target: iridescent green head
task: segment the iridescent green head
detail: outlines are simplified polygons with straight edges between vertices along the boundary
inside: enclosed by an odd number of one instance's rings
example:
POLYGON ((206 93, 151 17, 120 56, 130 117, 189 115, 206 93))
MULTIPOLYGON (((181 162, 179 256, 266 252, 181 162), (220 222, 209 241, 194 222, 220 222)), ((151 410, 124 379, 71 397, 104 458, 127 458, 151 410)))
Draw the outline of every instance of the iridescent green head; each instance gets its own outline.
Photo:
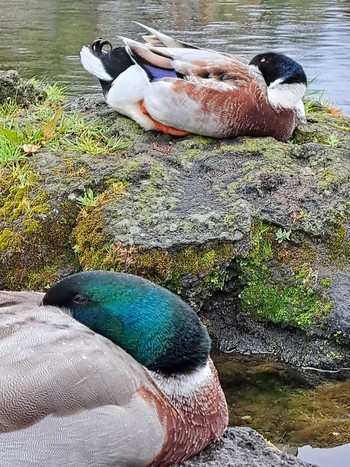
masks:
POLYGON ((200 322, 195 312, 176 295, 163 288, 137 276, 127 274, 101 271, 87 271, 68 276, 49 289, 43 300, 44 305, 52 305, 68 308, 74 318, 98 333, 108 338, 129 353, 140 363, 151 370, 168 374, 189 372, 196 368, 205 365, 210 351, 210 340, 206 329, 200 322))

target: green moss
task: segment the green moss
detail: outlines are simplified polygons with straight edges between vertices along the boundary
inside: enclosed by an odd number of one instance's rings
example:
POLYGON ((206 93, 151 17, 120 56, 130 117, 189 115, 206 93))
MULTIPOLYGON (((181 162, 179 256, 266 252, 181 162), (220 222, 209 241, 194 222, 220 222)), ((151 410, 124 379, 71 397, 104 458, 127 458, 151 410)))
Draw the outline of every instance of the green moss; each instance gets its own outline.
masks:
POLYGON ((325 278, 320 279, 320 285, 324 288, 329 288, 331 284, 331 278, 327 277, 323 277, 325 278))
MULTIPOLYGON (((277 141, 273 138, 269 137, 260 138, 250 137, 241 137, 234 146, 234 150, 238 152, 260 155, 267 160, 276 163, 279 168, 283 160, 283 167, 287 168, 290 166, 295 166, 295 162, 289 156, 289 143, 284 143, 277 141)), ((231 151, 233 148, 231 145, 231 151)))
MULTIPOLYGON (((223 288, 227 275, 226 270, 228 262, 232 260, 233 252, 233 246, 228 244, 218 244, 208 250, 202 250, 201 248, 189 247, 181 251, 171 252, 154 248, 147 250, 143 246, 127 245, 120 242, 114 242, 102 235, 98 226, 91 232, 92 224, 85 219, 83 228, 80 221, 75 229, 75 235, 76 245, 75 250, 83 269, 108 269, 140 275, 160 284, 166 285, 170 290, 180 294, 185 292, 183 280, 189 277, 195 278, 199 293, 208 294, 212 291, 223 288)), ((103 222, 103 216, 100 218, 95 208, 93 219, 97 219, 99 227, 103 222)))
POLYGON ((336 171, 331 169, 332 168, 325 168, 319 173, 319 177, 318 186, 322 192, 323 191, 330 189, 332 185, 336 185, 341 179, 336 171))
POLYGON ((252 278, 244 292, 243 311, 253 311, 255 316, 285 325, 291 325, 305 329, 310 326, 315 316, 320 314, 322 305, 315 292, 301 284, 290 286, 286 286, 268 285, 269 279, 265 273, 255 274, 252 278))
POLYGON ((175 292, 180 294, 184 293, 182 279, 187 276, 196 277, 199 282, 199 288, 207 293, 222 289, 227 279, 227 266, 232 261, 234 254, 234 247, 231 243, 225 242, 216 242, 211 248, 189 247, 177 252, 172 255, 172 263, 171 274, 167 281, 168 287, 175 292))
POLYGON ((195 135, 190 135, 183 140, 177 145, 182 149, 179 152, 179 159, 182 163, 185 166, 191 162, 197 160, 206 159, 208 152, 207 150, 210 145, 216 144, 216 140, 206 137, 195 135))
POLYGON ((11 254, 11 250, 18 248, 22 242, 21 237, 33 233, 38 229, 38 215, 45 214, 48 210, 48 205, 46 193, 40 187, 40 178, 24 165, 22 166, 16 166, 12 169, 5 170, 3 173, 4 176, 0 182, 0 188, 2 195, 0 209, 0 224, 2 227, 0 235, 0 252, 7 250, 7 254, 11 254), (21 231, 12 231, 12 225, 19 217, 22 221, 22 227, 21 231), (8 243, 11 238, 11 244, 8 243))
POLYGON ((145 277, 154 282, 160 284, 165 285, 168 278, 171 273, 172 263, 172 258, 167 251, 154 248, 155 249, 146 250, 143 246, 125 245, 122 242, 118 242, 113 245, 113 250, 110 257, 113 261, 113 268, 117 270, 138 275, 145 277))
POLYGON ((336 265, 339 269, 348 271, 350 268, 350 240, 347 226, 339 220, 339 223, 333 222, 333 231, 328 241, 327 262, 331 265, 336 265))
POLYGON ((104 218, 103 203, 98 205, 85 207, 78 213, 76 225, 72 233, 72 239, 73 249, 76 255, 82 269, 111 269, 112 267, 108 260, 108 255, 111 249, 112 241, 112 236, 108 236, 104 231, 104 218))
POLYGON ((302 144, 312 142, 320 144, 330 148, 344 147, 348 147, 348 138, 344 135, 344 131, 349 125, 349 119, 344 115, 340 111, 329 106, 321 105, 311 105, 307 116, 308 124, 298 127, 295 132, 293 139, 293 143, 302 144))
POLYGON ((155 282, 165 285, 177 293, 185 292, 182 283, 184 277, 195 277, 200 291, 204 290, 208 293, 213 290, 221 289, 226 279, 226 271, 228 263, 232 261, 234 253, 234 246, 227 242, 217 242, 209 247, 204 248, 198 247, 188 247, 178 251, 168 251, 155 248, 146 250, 143 246, 123 244, 121 241, 115 242, 111 235, 106 234, 106 229, 104 211, 109 198, 105 195, 97 205, 84 207, 80 212, 77 218, 77 223, 73 231, 74 250, 80 265, 82 269, 101 269, 114 270, 141 275, 155 282))
POLYGON ((284 154, 285 150, 285 143, 278 142, 274 138, 268 137, 260 138, 250 137, 246 136, 239 139, 239 144, 237 144, 237 150, 252 153, 258 153, 266 155, 271 155, 271 158, 278 155, 275 153, 284 154))
MULTIPOLYGON (((57 262, 59 263, 53 265, 44 263, 41 265, 35 264, 33 268, 28 268, 25 275, 21 277, 21 281, 23 285, 23 288, 31 290, 43 290, 47 289, 61 278, 62 272, 62 262, 57 262)), ((18 278, 11 275, 12 280, 17 282, 18 278)), ((13 285, 14 288, 20 288, 17 286, 13 285)))
POLYGON ((14 290, 23 289, 39 289, 44 287, 50 279, 57 279, 60 271, 70 255, 67 243, 68 235, 74 216, 71 204, 63 201, 56 208, 59 214, 53 215, 47 194, 41 187, 42 180, 30 170, 28 163, 3 169, 0 184, 1 197, 0 210, 0 265, 5 286, 14 290))
POLYGON ((284 325, 289 325, 306 329, 312 324, 317 317, 323 316, 330 311, 330 304, 321 295, 312 288, 313 273, 310 259, 303 254, 303 248, 299 248, 296 256, 294 249, 290 250, 287 242, 280 246, 275 240, 276 230, 273 226, 261 223, 254 225, 251 236, 251 247, 248 255, 237 259, 243 287, 240 295, 242 310, 249 313, 253 316, 284 325))
POLYGON ((338 345, 343 345, 346 341, 346 337, 342 331, 340 330, 338 330, 331 335, 331 339, 338 345))
POLYGON ((127 182, 132 178, 134 174, 139 172, 143 169, 144 163, 144 161, 140 158, 130 158, 132 159, 125 160, 123 163, 122 171, 119 175, 118 181, 127 182))

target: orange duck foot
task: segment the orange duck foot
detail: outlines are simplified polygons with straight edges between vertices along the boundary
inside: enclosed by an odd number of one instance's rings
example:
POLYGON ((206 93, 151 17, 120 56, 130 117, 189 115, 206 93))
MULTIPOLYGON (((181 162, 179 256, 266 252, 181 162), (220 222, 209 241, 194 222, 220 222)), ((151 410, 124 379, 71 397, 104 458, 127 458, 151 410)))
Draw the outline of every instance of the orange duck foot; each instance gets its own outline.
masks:
POLYGON ((157 131, 167 134, 175 136, 186 136, 190 133, 189 132, 184 130, 181 130, 165 125, 151 117, 151 116, 148 112, 145 106, 144 102, 143 100, 140 104, 141 111, 151 119, 154 123, 157 131))

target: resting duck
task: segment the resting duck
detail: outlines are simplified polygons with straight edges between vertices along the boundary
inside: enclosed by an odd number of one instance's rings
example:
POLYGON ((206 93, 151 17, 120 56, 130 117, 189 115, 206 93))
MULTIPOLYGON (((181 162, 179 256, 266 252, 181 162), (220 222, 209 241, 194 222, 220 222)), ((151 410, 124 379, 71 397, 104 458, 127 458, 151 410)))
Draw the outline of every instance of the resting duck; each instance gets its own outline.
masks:
POLYGON ((165 289, 137 276, 113 272, 91 271, 71 275, 56 284, 44 294, 33 292, 0 292, 0 349, 1 361, 0 386, 0 465, 24 467, 42 465, 59 466, 167 466, 188 458, 222 435, 227 425, 227 406, 214 366, 209 356, 210 340, 206 329, 200 322, 195 312, 178 297, 165 289))
POLYGON ((123 38, 125 46, 113 48, 110 42, 97 40, 88 47, 84 46, 80 54, 83 67, 93 75, 99 78, 106 101, 113 109, 133 119, 146 130, 157 130, 169 134, 183 136, 191 133, 220 138, 232 137, 240 135, 271 136, 283 141, 289 139, 297 125, 306 122, 302 98, 306 89, 306 76, 301 66, 295 61, 283 54, 271 52, 257 55, 249 62, 241 58, 209 50, 199 49, 186 43, 174 39, 152 28, 139 24, 151 34, 144 37, 146 44, 123 38))

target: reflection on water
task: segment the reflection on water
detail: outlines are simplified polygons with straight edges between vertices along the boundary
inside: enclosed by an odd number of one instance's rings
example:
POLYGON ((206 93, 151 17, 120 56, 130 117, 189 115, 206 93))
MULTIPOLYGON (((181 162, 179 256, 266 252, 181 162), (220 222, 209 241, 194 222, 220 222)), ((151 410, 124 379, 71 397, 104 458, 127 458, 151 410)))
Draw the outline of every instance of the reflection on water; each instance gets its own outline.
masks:
POLYGON ((45 76, 67 86, 70 93, 89 92, 98 88, 93 78, 89 77, 79 64, 78 53, 83 44, 101 36, 116 42, 117 34, 139 38, 140 28, 130 20, 136 20, 163 30, 180 38, 204 46, 252 58, 255 54, 271 49, 287 53, 302 63, 310 79, 317 77, 316 87, 324 90, 324 97, 350 114, 350 96, 348 91, 350 52, 350 6, 348 0, 238 0, 175 0, 168 2, 157 0, 130 0, 126 2, 102 0, 98 2, 89 0, 13 0, 0 0, 1 15, 0 20, 0 69, 16 68, 25 76, 45 76))
MULTIPOLYGON (((309 445, 326 448, 338 446, 334 451, 330 449, 322 450, 324 454, 322 467, 350 467, 350 446, 345 444, 350 440, 350 381, 323 384, 315 388, 308 387, 304 378, 289 367, 283 364, 265 361, 260 358, 244 357, 231 354, 227 356, 218 356, 214 357, 215 364, 218 369, 221 383, 225 393, 229 408, 229 425, 247 425, 259 431, 267 439, 277 446, 295 454, 298 446, 309 445), (329 461, 332 452, 333 460, 329 461)), ((298 457, 316 464, 321 451, 305 447, 298 449, 298 457)))
POLYGON ((298 457, 302 460, 318 465, 318 467, 348 467, 350 464, 350 443, 342 446, 338 446, 334 448, 313 448, 310 446, 304 446, 298 450, 298 457))

